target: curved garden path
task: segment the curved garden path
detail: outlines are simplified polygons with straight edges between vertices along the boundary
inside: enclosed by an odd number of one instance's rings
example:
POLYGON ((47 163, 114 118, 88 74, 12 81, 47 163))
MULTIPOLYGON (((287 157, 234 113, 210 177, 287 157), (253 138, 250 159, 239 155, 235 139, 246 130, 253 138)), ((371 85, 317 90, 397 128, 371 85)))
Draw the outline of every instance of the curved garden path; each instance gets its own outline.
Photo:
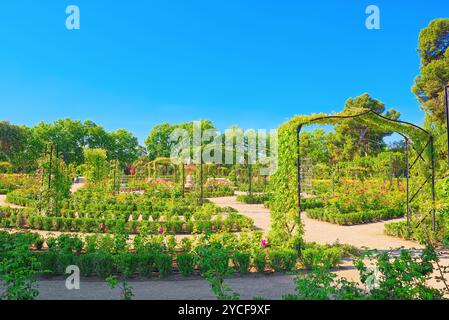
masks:
MULTIPOLYGON (((355 246, 360 248, 364 247, 372 249, 387 250, 393 248, 422 248, 418 243, 388 236, 383 233, 383 229, 386 222, 373 223, 353 226, 340 226, 308 218, 304 213, 302 219, 305 230, 305 240, 308 242, 315 242, 321 244, 331 244, 337 241, 341 243, 355 246)), ((270 211, 262 205, 250 205, 239 202, 234 195, 234 197, 213 198, 209 200, 218 205, 232 207, 247 216, 254 219, 256 228, 267 234, 270 229, 270 211)), ((389 222, 402 220, 390 220, 389 222)))

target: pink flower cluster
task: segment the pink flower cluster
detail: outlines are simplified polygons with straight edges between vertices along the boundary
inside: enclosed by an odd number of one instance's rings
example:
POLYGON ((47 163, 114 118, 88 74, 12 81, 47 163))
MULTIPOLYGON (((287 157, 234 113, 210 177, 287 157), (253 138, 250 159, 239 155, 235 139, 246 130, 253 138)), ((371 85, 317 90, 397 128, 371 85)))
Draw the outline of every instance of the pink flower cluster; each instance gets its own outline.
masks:
POLYGON ((264 249, 265 248, 266 248, 268 244, 268 240, 264 239, 261 241, 261 244, 264 249))

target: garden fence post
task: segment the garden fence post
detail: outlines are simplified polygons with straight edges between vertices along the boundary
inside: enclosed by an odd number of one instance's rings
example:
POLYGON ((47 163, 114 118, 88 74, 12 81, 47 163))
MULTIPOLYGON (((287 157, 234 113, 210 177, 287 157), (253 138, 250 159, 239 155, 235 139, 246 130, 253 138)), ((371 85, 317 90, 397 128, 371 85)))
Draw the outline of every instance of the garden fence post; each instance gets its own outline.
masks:
POLYGON ((53 144, 51 144, 50 147, 50 152, 49 167, 48 184, 48 188, 50 191, 51 185, 51 181, 52 169, 53 153, 53 144))
POLYGON ((249 158, 248 160, 248 176, 249 180, 248 191, 249 195, 252 196, 252 168, 250 163, 249 162, 249 158))
POLYGON ((447 149, 448 159, 448 163, 449 161, 449 84, 447 84, 445 88, 445 105, 446 117, 447 135, 447 143, 448 151, 447 149))
POLYGON ((436 202, 435 183, 435 165, 434 144, 434 139, 432 135, 430 138, 431 157, 432 183, 431 187, 432 189, 432 229, 435 233, 436 229, 436 211, 435 204, 436 206, 435 200, 436 202))
POLYGON ((201 205, 203 204, 204 200, 203 180, 203 160, 202 151, 201 149, 200 162, 200 201, 201 205))
POLYGON ((297 128, 297 178, 297 186, 298 206, 298 213, 299 221, 301 218, 301 161, 300 140, 300 135, 302 127, 300 124, 297 128))
POLYGON ((410 203, 409 186, 410 188, 409 181, 410 173, 409 154, 409 142, 408 138, 405 138, 406 158, 406 189, 407 205, 406 203, 407 209, 406 207, 407 213, 407 226, 409 230, 410 232, 411 230, 411 220, 410 203))

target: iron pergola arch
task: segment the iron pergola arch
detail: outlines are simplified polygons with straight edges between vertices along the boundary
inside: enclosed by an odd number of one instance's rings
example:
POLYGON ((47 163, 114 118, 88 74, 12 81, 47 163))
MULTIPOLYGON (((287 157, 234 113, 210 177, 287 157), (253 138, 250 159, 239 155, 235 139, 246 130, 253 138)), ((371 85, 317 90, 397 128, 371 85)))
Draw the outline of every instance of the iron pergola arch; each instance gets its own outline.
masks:
POLYGON ((420 226, 430 213, 432 216, 432 230, 436 232, 436 215, 435 202, 436 198, 435 187, 435 166, 434 143, 434 137, 426 130, 412 123, 400 120, 391 119, 380 114, 372 110, 368 110, 357 114, 349 115, 342 114, 338 115, 321 116, 309 120, 297 126, 296 138, 297 142, 297 181, 298 213, 300 219, 302 210, 301 203, 302 192, 301 187, 301 154, 300 137, 303 127, 316 124, 327 125, 333 125, 340 120, 344 120, 361 118, 367 116, 373 116, 387 123, 395 124, 395 126, 404 126, 421 133, 425 138, 425 145, 421 150, 417 150, 414 145, 410 143, 414 139, 402 131, 393 129, 390 131, 398 134, 404 138, 406 153, 406 200, 407 222, 408 228, 412 233, 411 216, 411 205, 421 190, 429 183, 431 188, 432 207, 429 213, 425 214, 415 227, 420 226), (415 192, 411 193, 410 176, 411 171, 418 161, 429 162, 424 159, 423 154, 429 147, 430 153, 430 174, 415 192), (417 154, 416 158, 410 163, 410 146, 414 149, 417 154))

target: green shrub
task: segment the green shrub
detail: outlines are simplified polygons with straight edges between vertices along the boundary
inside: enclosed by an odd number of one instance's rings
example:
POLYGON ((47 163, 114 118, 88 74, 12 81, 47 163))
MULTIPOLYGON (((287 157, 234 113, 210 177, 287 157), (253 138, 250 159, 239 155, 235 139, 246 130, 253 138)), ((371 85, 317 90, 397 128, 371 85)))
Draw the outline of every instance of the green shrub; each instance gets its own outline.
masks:
POLYGON ((247 204, 264 204, 267 200, 268 202, 270 197, 271 196, 263 194, 265 195, 239 195, 236 200, 244 203, 247 204))
POLYGON ((253 262, 258 272, 262 273, 265 271, 266 263, 266 257, 265 253, 258 251, 260 252, 256 252, 253 257, 253 262))
POLYGON ((171 274, 173 270, 172 263, 172 258, 170 255, 163 253, 157 253, 155 257, 155 265, 158 271, 159 271, 160 277, 165 277, 171 274))
POLYGON ((305 199, 301 199, 301 206, 302 210, 305 210, 318 208, 322 208, 325 206, 325 202, 321 199, 313 198, 303 198, 305 199))
POLYGON ((153 271, 155 267, 155 255, 152 253, 148 252, 144 252, 139 254, 135 257, 137 260, 137 270, 141 276, 147 277, 151 277, 153 271))
POLYGON ((137 260, 134 254, 127 252, 124 252, 117 254, 114 256, 114 260, 117 271, 118 270, 127 278, 132 277, 135 273, 137 269, 138 265, 137 260))
POLYGON ((0 174, 12 173, 13 169, 13 165, 9 162, 5 162, 4 161, 0 162, 0 174))
POLYGON ((194 257, 192 254, 184 253, 186 254, 181 254, 177 256, 177 265, 182 275, 186 277, 191 276, 194 272, 195 264, 194 257))
POLYGON ((407 222, 401 221, 402 222, 397 222, 389 223, 384 225, 384 231, 386 235, 403 238, 404 239, 411 239, 412 237, 412 233, 409 229, 407 225, 407 222))
POLYGON ((58 256, 57 252, 56 252, 52 250, 49 250, 44 252, 40 253, 37 254, 37 258, 39 262, 41 267, 40 269, 41 273, 49 275, 57 275, 57 262, 58 256))
POLYGON ((95 271, 99 277, 106 279, 108 277, 113 274, 115 270, 114 267, 114 260, 111 254, 103 252, 99 252, 95 254, 95 271))
POLYGON ((63 252, 58 252, 56 255, 56 273, 60 275, 64 275, 67 267, 72 265, 76 265, 77 259, 77 258, 73 253, 63 252))
POLYGON ((302 250, 302 260, 305 266, 310 269, 317 267, 332 268, 337 266, 340 262, 343 257, 343 250, 335 247, 327 248, 325 246, 315 247, 306 248, 302 250))
POLYGON ((310 218, 328 222, 335 224, 344 225, 353 225, 369 223, 402 217, 404 215, 404 211, 401 209, 395 209, 367 210, 359 212, 345 213, 340 213, 336 208, 330 207, 332 208, 320 208, 307 210, 307 216, 310 218))
POLYGON ((270 266, 272 267, 274 271, 280 272, 284 272, 293 270, 296 264, 297 258, 298 256, 296 251, 292 249, 271 249, 268 254, 270 262, 270 266))
POLYGON ((250 260, 251 256, 249 253, 243 252, 238 252, 238 251, 234 253, 233 257, 233 261, 236 272, 237 271, 242 274, 244 274, 248 272, 250 265, 250 260))
POLYGON ((90 277, 95 270, 96 260, 95 262, 96 256, 96 255, 92 253, 85 253, 87 254, 83 254, 79 255, 77 264, 80 269, 80 272, 82 276, 86 277, 90 277))

